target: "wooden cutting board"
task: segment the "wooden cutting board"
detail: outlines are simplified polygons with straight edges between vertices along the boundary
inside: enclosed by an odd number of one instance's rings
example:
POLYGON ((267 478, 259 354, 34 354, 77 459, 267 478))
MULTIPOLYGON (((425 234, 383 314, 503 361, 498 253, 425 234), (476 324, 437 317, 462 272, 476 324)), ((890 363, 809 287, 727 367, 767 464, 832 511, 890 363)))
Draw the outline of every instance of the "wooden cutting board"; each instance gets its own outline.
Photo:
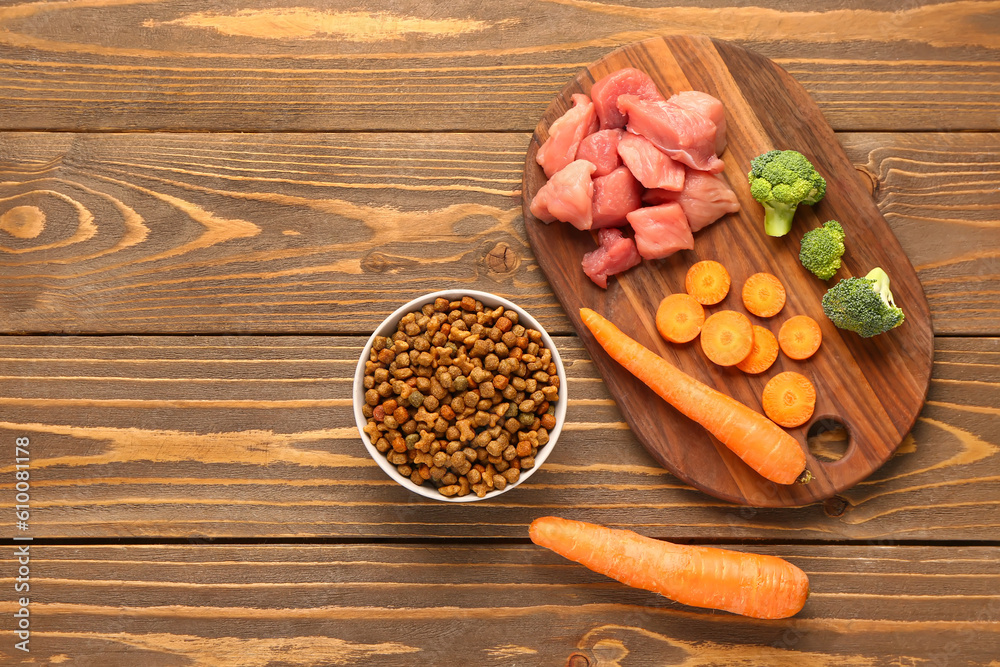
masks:
POLYGON ((684 481, 718 498, 756 506, 797 506, 830 497, 867 477, 890 457, 915 422, 929 385, 933 349, 929 307, 913 268, 869 194, 864 177, 855 170, 814 101, 794 79, 770 60, 729 43, 698 36, 672 36, 651 39, 618 49, 580 72, 550 105, 534 132, 527 154, 523 180, 523 205, 527 235, 542 269, 576 327, 635 435, 659 462, 684 481), (582 273, 581 256, 596 247, 596 236, 560 222, 547 225, 530 215, 529 203, 546 178, 534 159, 551 123, 571 106, 571 94, 588 93, 594 81, 625 66, 648 72, 664 96, 690 89, 708 92, 724 102, 728 123, 728 146, 722 157, 726 164, 724 175, 740 200, 743 209, 695 234, 695 248, 658 261, 649 261, 610 281, 607 291, 596 286, 582 273), (808 376, 818 389, 815 416, 806 425, 789 431, 805 449, 812 479, 808 484, 776 485, 759 476, 699 425, 683 416, 610 359, 584 328, 577 312, 584 306, 592 308, 692 376, 760 411, 764 383, 780 371, 795 370, 808 376), (783 320, 804 313, 820 323, 823 345, 813 358, 798 363, 782 355, 770 370, 756 377, 712 364, 705 356, 697 340, 684 346, 665 343, 655 331, 655 309, 664 295, 683 291, 686 268, 702 259, 718 260, 728 268, 732 278, 731 292, 721 304, 706 308, 707 315, 725 308, 745 312, 752 321, 777 333, 783 320), (763 208, 751 198, 746 174, 752 158, 769 149, 796 149, 807 156, 828 181, 827 195, 817 206, 800 206, 792 233, 777 239, 763 234, 763 208), (903 326, 869 340, 835 328, 822 312, 821 297, 840 278, 864 275, 876 265, 887 270, 896 302, 907 314, 903 326), (843 268, 829 282, 818 280, 797 262, 802 234, 830 219, 841 221, 847 236, 843 268), (777 275, 787 288, 787 304, 779 315, 765 320, 746 313, 739 295, 746 277, 761 270, 777 275), (835 462, 815 458, 806 445, 810 426, 822 418, 833 418, 845 425, 850 437, 845 455, 835 462))

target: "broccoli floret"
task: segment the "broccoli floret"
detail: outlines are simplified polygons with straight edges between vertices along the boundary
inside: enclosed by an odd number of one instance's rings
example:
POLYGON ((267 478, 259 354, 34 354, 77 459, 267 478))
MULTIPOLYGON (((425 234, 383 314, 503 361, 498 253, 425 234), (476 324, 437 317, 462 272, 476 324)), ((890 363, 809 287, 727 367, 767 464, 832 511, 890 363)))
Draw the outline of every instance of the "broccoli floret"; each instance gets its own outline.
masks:
POLYGON ((900 325, 904 320, 904 312, 894 304, 893 297, 889 287, 889 276, 880 268, 875 268, 863 278, 851 278, 843 279, 827 291, 822 300, 822 304, 825 314, 837 327, 855 332, 864 337, 871 337, 882 333, 900 325))
POLYGON ((773 236, 783 236, 790 231, 794 214, 799 204, 813 205, 823 198, 826 188, 826 181, 815 169, 808 159, 800 153, 792 150, 771 150, 751 160, 751 170, 748 174, 752 196, 763 205, 766 212, 764 226, 766 234, 773 236))
POLYGON ((827 222, 821 227, 808 231, 802 238, 799 257, 801 264, 807 269, 821 279, 826 280, 832 277, 841 266, 841 258, 845 251, 845 234, 840 223, 834 220, 827 222))

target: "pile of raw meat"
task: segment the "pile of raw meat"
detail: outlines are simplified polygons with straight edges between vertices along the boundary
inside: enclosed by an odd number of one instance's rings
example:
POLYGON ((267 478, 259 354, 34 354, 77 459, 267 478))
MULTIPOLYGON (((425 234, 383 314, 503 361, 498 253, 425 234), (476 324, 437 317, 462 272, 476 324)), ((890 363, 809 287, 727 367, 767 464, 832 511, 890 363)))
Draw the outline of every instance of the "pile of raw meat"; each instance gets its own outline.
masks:
POLYGON ((594 83, 590 95, 573 94, 574 106, 550 125, 548 138, 535 155, 549 180, 536 194, 529 207, 534 216, 546 223, 559 219, 581 230, 598 230, 599 248, 583 256, 583 271, 599 286, 606 289, 608 276, 621 273, 647 259, 664 258, 681 249, 694 249, 692 233, 739 209, 738 199, 719 174, 725 166, 718 156, 725 148, 726 120, 721 101, 705 93, 687 90, 664 100, 648 75, 636 69, 625 67, 594 83))

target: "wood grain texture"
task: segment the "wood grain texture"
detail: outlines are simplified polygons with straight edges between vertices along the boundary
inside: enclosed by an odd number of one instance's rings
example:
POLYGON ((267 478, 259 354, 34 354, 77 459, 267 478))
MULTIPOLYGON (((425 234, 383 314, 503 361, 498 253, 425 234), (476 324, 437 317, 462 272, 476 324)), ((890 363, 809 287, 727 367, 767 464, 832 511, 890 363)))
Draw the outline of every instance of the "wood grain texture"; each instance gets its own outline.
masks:
MULTIPOLYGON (((520 173, 529 136, 476 134, 143 135, 2 133, 0 147, 0 331, 130 333, 315 332, 366 333, 403 301, 443 287, 464 286, 504 295, 530 310, 551 333, 573 331, 526 243, 520 208, 520 173), (44 225, 24 226, 12 211, 34 207, 43 213, 44 225)), ((930 302, 937 334, 1000 334, 1000 314, 995 305, 1000 286, 996 247, 1000 247, 999 134, 845 134, 837 135, 852 161, 869 177, 877 203, 918 272, 930 302)))
POLYGON ((929 308, 915 271, 874 203, 866 196, 865 185, 809 95, 773 62, 728 43, 701 38, 672 36, 652 39, 619 49, 584 69, 555 99, 537 127, 526 157, 523 191, 526 232, 541 267, 640 441, 662 464, 687 483, 724 500, 756 506, 793 506, 826 499, 862 480, 889 458, 913 425, 927 392, 933 347, 929 308), (563 223, 545 223, 531 215, 529 204, 547 180, 535 158, 552 122, 572 106, 571 95, 588 92, 595 81, 628 66, 648 73, 664 97, 685 90, 705 91, 722 101, 727 115, 726 179, 740 200, 741 210, 698 232, 693 250, 682 250, 660 261, 645 261, 600 288, 583 274, 582 256, 596 247, 595 236, 563 223), (850 431, 850 446, 843 458, 831 464, 807 455, 808 484, 779 485, 762 477, 696 422, 685 418, 604 352, 580 320, 579 310, 590 307, 685 373, 756 410, 765 382, 780 371, 804 372, 816 387, 815 418, 787 431, 805 448, 808 430, 823 417, 838 420, 850 431), (782 355, 768 374, 757 376, 712 364, 696 345, 671 345, 656 332, 656 306, 664 294, 685 292, 685 276, 690 266, 701 260, 722 261, 734 281, 727 297, 709 312, 728 309, 744 313, 740 289, 749 276, 762 271, 778 276, 789 297, 778 317, 751 319, 774 333, 791 316, 808 315, 819 323, 824 343, 817 354, 800 363, 782 355), (828 286, 803 268, 798 258, 801 235, 831 219, 841 221, 851 246, 836 277, 863 276, 873 267, 882 267, 891 277, 894 298, 904 307, 908 320, 894 331, 867 340, 838 329, 825 317, 820 301, 828 286), (795 148, 804 153, 829 182, 825 198, 813 207, 802 206, 790 233, 776 240, 762 232, 762 210, 750 194, 745 168, 752 158, 774 148, 795 148))
MULTIPOLYGON (((789 620, 763 621, 676 605, 649 592, 631 589, 533 545, 498 546, 491 549, 456 546, 261 546, 67 547, 32 545, 31 656, 40 664, 165 665, 307 665, 326 664, 409 665, 418 664, 563 665, 572 654, 585 665, 649 665, 652 657, 671 665, 813 665, 821 667, 885 667, 915 664, 994 666, 1000 638, 1000 549, 981 547, 935 548, 896 546, 786 546, 738 548, 786 557, 810 576, 811 594, 801 614, 789 620)), ((5 664, 19 664, 20 658, 7 641, 0 649, 5 664)), ((15 608, 6 600, 0 606, 6 616, 15 608)))
POLYGON ((458 0, 442 11, 416 2, 393 3, 305 0, 277 4, 261 0, 188 2, 184 0, 77 0, 73 2, 10 2, 0 9, 0 72, 5 90, 0 129, 281 131, 290 130, 531 130, 552 97, 579 68, 619 46, 655 35, 701 33, 733 41, 780 61, 813 95, 834 127, 845 130, 1000 129, 997 2, 910 0, 892 8, 871 0, 811 3, 805 12, 800 4, 779 0, 757 3, 713 2, 701 7, 669 2, 612 3, 583 0, 517 1, 493 4, 458 0))
MULTIPOLYGON (((0 341, 0 440, 26 436, 31 440, 31 536, 54 538, 328 537, 399 538, 525 537, 528 522, 546 513, 644 530, 664 538, 866 540, 995 540, 1000 515, 1000 339, 939 338, 929 399, 914 429, 895 457, 867 480, 828 502, 797 509, 756 509, 729 505, 684 485, 660 467, 633 437, 578 338, 561 336, 556 341, 568 372, 568 422, 549 460, 528 483, 499 498, 459 507, 425 500, 396 485, 370 460, 358 437, 350 403, 351 377, 365 339, 360 337, 3 337, 0 341)), ((12 461, 0 464, 0 493, 13 492, 12 461)), ((13 513, 0 514, 0 536, 14 536, 13 513)))

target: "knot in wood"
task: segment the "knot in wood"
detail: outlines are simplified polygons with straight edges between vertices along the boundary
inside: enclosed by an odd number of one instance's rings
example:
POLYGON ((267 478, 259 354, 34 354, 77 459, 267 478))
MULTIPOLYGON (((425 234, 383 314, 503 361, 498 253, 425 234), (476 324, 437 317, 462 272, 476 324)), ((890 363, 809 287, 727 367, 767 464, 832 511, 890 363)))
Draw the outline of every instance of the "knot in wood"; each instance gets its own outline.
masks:
POLYGON ((834 496, 823 502, 824 513, 831 517, 838 517, 844 514, 848 506, 847 500, 839 496, 834 496))
POLYGON ((574 653, 569 656, 565 667, 590 667, 590 660, 584 655, 579 653, 574 653))
POLYGON ((489 270, 496 273, 509 273, 516 269, 519 264, 519 258, 515 252, 505 242, 499 242, 485 254, 484 261, 489 270))

